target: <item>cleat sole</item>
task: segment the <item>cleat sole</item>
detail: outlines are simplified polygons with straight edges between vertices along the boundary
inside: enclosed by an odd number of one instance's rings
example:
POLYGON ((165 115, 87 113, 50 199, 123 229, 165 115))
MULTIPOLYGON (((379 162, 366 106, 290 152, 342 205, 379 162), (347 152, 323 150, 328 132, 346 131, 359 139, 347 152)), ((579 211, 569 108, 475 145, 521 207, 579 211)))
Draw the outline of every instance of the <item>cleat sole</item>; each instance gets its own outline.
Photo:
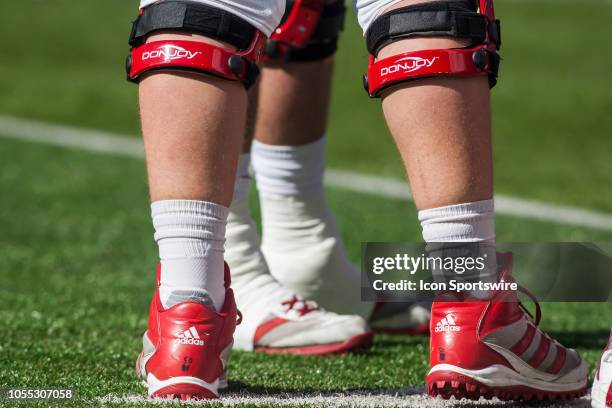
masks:
POLYGON ((174 384, 161 388, 149 396, 152 398, 173 399, 171 400, 179 399, 183 401, 196 400, 205 400, 216 399, 219 397, 211 391, 205 388, 196 386, 193 384, 182 384, 174 384))
POLYGON ((558 392, 552 392, 548 390, 542 390, 523 385, 519 385, 504 387, 489 387, 468 376, 451 371, 437 371, 428 375, 426 382, 429 395, 433 397, 441 396, 444 400, 453 397, 459 400, 462 399, 477 400, 481 398, 490 399, 495 397, 503 401, 509 401, 532 400, 535 398, 538 400, 548 400, 552 401, 557 400, 578 398, 585 395, 587 390, 586 386, 573 390, 558 392))
POLYGON ((255 351, 267 354, 281 354, 302 355, 321 356, 354 353, 364 351, 370 348, 373 342, 373 332, 367 332, 356 336, 355 336, 343 342, 331 344, 298 347, 276 348, 256 346, 255 351))

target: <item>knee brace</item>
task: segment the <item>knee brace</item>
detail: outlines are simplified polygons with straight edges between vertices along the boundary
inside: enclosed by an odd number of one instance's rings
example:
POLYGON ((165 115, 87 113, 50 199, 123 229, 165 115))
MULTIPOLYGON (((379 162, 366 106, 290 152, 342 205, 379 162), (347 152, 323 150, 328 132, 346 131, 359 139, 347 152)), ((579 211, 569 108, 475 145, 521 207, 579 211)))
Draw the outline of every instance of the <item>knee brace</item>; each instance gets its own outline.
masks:
POLYGON ((495 19, 492 0, 470 0, 450 1, 446 0, 413 5, 393 10, 376 19, 366 33, 367 46, 370 54, 367 74, 364 77, 364 86, 370 97, 378 97, 383 89, 404 82, 421 78, 441 76, 488 76, 490 88, 496 85, 500 59, 498 52, 501 46, 500 21, 495 19), (377 53, 386 45, 400 39, 418 37, 435 37, 443 36, 469 39, 471 44, 464 48, 425 50, 404 53, 376 61, 377 53))
POLYGON ((335 53, 340 32, 343 30, 345 11, 344 0, 339 0, 328 4, 326 0, 296 0, 292 2, 288 1, 285 15, 280 25, 271 36, 266 45, 265 54, 268 59, 283 59, 287 61, 312 61, 321 60, 335 53))
POLYGON ((202 73, 230 80, 240 81, 248 88, 255 82, 259 73, 258 64, 261 58, 265 44, 265 36, 244 20, 228 12, 196 2, 181 0, 162 0, 143 9, 133 25, 129 43, 131 47, 126 64, 128 80, 137 83, 144 73, 159 70, 175 70, 202 73), (231 44, 237 51, 206 43, 186 40, 167 40, 146 42, 147 36, 160 31, 175 31, 201 35, 231 44))

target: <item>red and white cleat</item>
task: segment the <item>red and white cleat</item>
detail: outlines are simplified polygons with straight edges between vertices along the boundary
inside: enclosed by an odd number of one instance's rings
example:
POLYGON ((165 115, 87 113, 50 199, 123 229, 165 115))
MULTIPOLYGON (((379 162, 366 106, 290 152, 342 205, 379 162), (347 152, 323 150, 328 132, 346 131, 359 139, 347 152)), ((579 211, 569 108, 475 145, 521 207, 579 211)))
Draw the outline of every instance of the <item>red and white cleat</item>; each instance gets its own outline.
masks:
POLYGON ((592 408, 612 408, 612 333, 611 333, 609 342, 602 354, 599 367, 594 379, 591 392, 592 408))
MULTIPOLYGON (((322 310, 315 302, 304 300, 294 295, 286 300, 279 303, 278 307, 269 309, 267 318, 260 321, 253 334, 247 341, 237 341, 237 349, 251 349, 269 354, 322 355, 343 354, 360 351, 371 347, 373 335, 364 319, 355 315, 340 315, 322 310)), ((243 338, 242 326, 237 334, 237 339, 243 338)), ((244 329, 248 330, 246 325, 244 329)))
MULTIPOLYGON (((136 372, 146 386, 150 397, 165 398, 180 398, 181 400, 218 398, 220 389, 227 385, 226 369, 233 342, 233 334, 237 325, 238 313, 233 293, 230 287, 229 270, 226 264, 225 274, 226 292, 224 307, 219 313, 200 303, 192 302, 180 303, 167 309, 163 309, 157 289, 150 307, 148 328, 143 337, 143 350, 136 361, 136 372)), ((160 272, 158 266, 158 285, 160 272)))
MULTIPOLYGON (((261 250, 261 241, 251 214, 248 199, 250 178, 243 173, 237 180, 226 231, 225 258, 231 267, 237 303, 244 315, 244 320, 234 335, 234 346, 235 350, 256 351, 273 354, 282 353, 305 355, 343 354, 369 347, 372 342, 372 334, 365 319, 359 313, 360 309, 371 309, 370 305, 360 302, 342 302, 348 298, 359 298, 360 292, 347 288, 348 282, 344 280, 337 286, 333 287, 334 303, 343 305, 346 314, 338 314, 323 310, 308 296, 302 296, 282 284, 272 276, 266 259, 261 250)), ((264 226, 276 225, 285 235, 279 240, 286 244, 282 251, 283 259, 287 264, 277 264, 290 269, 282 274, 287 277, 292 276, 303 283, 309 282, 309 291, 330 283, 327 279, 333 275, 342 275, 344 270, 322 270, 323 265, 328 265, 328 252, 317 251, 323 248, 317 244, 324 242, 327 249, 338 247, 337 240, 324 238, 322 231, 312 232, 310 226, 321 224, 311 213, 298 217, 292 209, 304 209, 301 203, 292 199, 282 201, 271 213, 273 217, 264 222, 264 226), (279 215, 281 210, 285 216, 293 221, 291 225, 274 223, 274 215, 279 215), (316 250, 306 252, 302 239, 307 240, 316 250), (302 275, 305 271, 309 272, 308 276, 302 275)))
MULTIPOLYGON (((429 394, 447 399, 451 397, 473 399, 496 397, 503 400, 566 399, 583 396, 586 392, 588 368, 577 352, 564 347, 538 328, 541 313, 538 303, 535 324, 530 320, 513 292, 500 292, 493 297, 494 301, 434 302, 432 309, 430 356, 431 369, 426 379, 429 394)), ((512 262, 511 254, 499 254, 498 259, 503 266, 501 279, 509 282, 512 262)))

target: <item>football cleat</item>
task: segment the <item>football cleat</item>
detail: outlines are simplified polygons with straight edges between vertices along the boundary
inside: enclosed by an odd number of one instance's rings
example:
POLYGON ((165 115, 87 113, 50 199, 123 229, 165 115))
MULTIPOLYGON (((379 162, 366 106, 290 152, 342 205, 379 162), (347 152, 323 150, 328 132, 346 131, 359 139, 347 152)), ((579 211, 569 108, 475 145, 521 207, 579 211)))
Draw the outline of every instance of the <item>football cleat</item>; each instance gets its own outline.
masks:
POLYGON ((250 178, 244 168, 237 179, 226 231, 226 247, 225 258, 231 267, 233 286, 238 304, 246 320, 237 330, 235 336, 235 348, 242 350, 257 350, 269 352, 288 352, 302 354, 327 354, 331 352, 343 352, 366 346, 371 342, 366 320, 378 331, 388 333, 415 334, 427 331, 429 309, 409 303, 380 304, 374 308, 374 303, 361 301, 361 273, 348 259, 335 220, 325 204, 323 193, 317 193, 305 199, 266 194, 260 196, 267 246, 262 243, 249 207, 250 178))
POLYGON ((369 323, 374 333, 402 335, 421 335, 428 334, 429 330, 430 312, 430 305, 411 302, 377 302, 369 319, 369 323))
MULTIPOLYGON (((575 350, 564 347, 537 327, 541 317, 540 305, 536 302, 536 317, 534 322, 529 318, 514 292, 497 292, 487 301, 473 301, 453 302, 435 301, 432 308, 430 355, 431 368, 426 379, 429 394, 447 399, 451 397, 473 399, 497 397, 502 400, 563 399, 580 397, 586 393, 588 368, 586 364, 575 350)), ((498 260, 502 268, 501 279, 506 282, 512 281, 510 274, 512 262, 511 254, 498 254, 498 260)), ((520 289, 536 301, 526 290, 520 289)))
MULTIPOLYGON (((301 297, 277 281, 271 274, 260 247, 260 239, 248 203, 248 195, 250 178, 242 177, 237 180, 236 192, 230 210, 226 233, 226 247, 225 258, 231 267, 233 286, 238 304, 244 315, 244 322, 238 327, 234 336, 236 350, 257 351, 268 353, 284 353, 304 355, 320 355, 344 353, 360 350, 369 347, 372 341, 372 335, 366 321, 361 317, 354 314, 341 315, 325 311, 307 297, 301 297)), ((291 267, 294 272, 298 272, 299 260, 295 260, 291 267)))
MULTIPOLYGON (((199 399, 214 399, 219 397, 219 389, 227 386, 227 366, 233 342, 233 336, 238 320, 239 313, 236 307, 233 292, 230 288, 229 269, 226 264, 225 269, 226 294, 224 306, 219 313, 203 304, 194 302, 179 303, 167 309, 162 306, 157 289, 150 307, 148 328, 143 337, 143 350, 136 361, 136 372, 148 389, 149 396, 159 398, 178 398, 182 400, 199 399)), ((159 288, 160 265, 158 266, 157 283, 159 288)))
POLYGON ((612 408, 612 333, 611 333, 609 342, 602 354, 599 367, 595 375, 591 392, 591 400, 593 408, 612 408))
POLYGON ((315 302, 302 299, 294 295, 290 298, 280 303, 280 307, 270 310, 268 316, 256 329, 253 338, 253 350, 271 354, 320 355, 342 354, 364 350, 371 346, 373 335, 366 323, 361 317, 354 315, 340 315, 322 310, 315 302))

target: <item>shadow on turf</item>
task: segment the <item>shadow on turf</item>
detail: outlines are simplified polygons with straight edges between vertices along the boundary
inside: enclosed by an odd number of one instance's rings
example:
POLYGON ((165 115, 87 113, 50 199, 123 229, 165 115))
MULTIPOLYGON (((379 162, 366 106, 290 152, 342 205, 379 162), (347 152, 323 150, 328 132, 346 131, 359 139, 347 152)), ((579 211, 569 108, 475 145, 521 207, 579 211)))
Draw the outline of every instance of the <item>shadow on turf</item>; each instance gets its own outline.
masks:
MULTIPOLYGON (((429 335, 413 335, 409 336, 403 335, 377 335, 377 337, 374 345, 376 349, 377 348, 400 347, 412 346, 416 346, 424 343, 428 343, 429 339, 429 335)), ((363 354, 368 354, 369 352, 368 350, 363 354)))
POLYGON ((287 390, 287 388, 258 386, 254 386, 241 381, 230 381, 228 388, 223 394, 232 394, 236 395, 245 394, 252 394, 270 396, 285 396, 289 397, 298 396, 322 396, 355 395, 406 396, 421 395, 425 393, 425 386, 420 386, 396 388, 368 388, 320 390, 312 387, 302 388, 298 390, 287 390))

